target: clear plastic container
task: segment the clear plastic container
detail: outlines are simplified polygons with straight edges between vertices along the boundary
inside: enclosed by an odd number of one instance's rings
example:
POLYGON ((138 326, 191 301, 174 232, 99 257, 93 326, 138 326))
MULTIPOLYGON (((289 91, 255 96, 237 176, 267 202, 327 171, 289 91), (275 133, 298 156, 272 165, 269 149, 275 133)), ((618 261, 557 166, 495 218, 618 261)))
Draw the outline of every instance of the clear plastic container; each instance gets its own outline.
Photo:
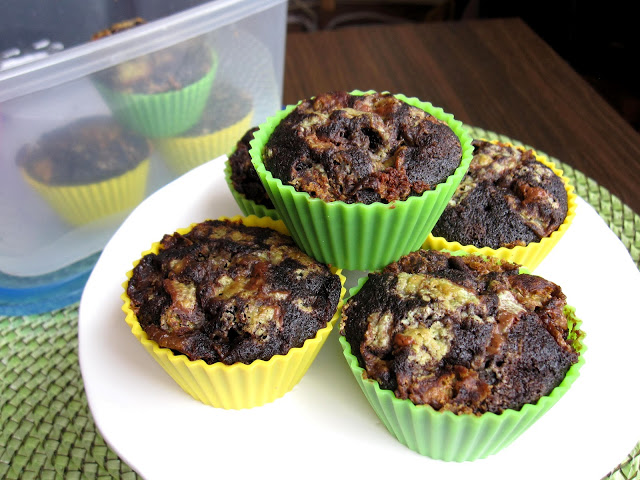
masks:
MULTIPOLYGON (((0 314, 37 313, 76 301, 98 254, 119 225, 140 200, 196 165, 229 152, 247 128, 259 124, 281 107, 287 6, 286 0, 236 0, 198 1, 112 0, 37 2, 33 0, 9 0, 0 19, 0 314), (108 184, 101 178, 54 173, 61 162, 71 174, 81 169, 68 159, 77 154, 86 137, 76 132, 97 118, 118 128, 117 132, 134 136, 150 146, 145 168, 134 176, 128 175, 134 166, 115 173, 108 184), (93 41, 92 35, 118 22, 139 17, 146 23, 93 41), (133 184, 141 191, 123 199, 124 191, 131 193, 133 184)), ((91 172, 97 158, 101 164, 123 160, 103 156, 100 152, 116 150, 92 146, 81 162, 91 172)))

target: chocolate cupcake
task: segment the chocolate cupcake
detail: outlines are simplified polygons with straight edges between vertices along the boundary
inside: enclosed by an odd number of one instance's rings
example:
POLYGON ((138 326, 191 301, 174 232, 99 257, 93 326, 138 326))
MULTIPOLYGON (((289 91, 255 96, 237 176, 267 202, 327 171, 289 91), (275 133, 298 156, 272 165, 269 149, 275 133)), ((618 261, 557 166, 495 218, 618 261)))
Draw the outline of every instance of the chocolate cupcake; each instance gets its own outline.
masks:
POLYGON ((532 150, 497 141, 474 140, 474 156, 468 171, 424 244, 425 248, 460 250, 497 256, 505 260, 522 264, 533 271, 562 236, 573 220, 576 206, 575 195, 568 181, 548 159, 537 154, 532 150))
POLYGON ((261 126, 251 143, 253 164, 279 216, 284 220, 297 243, 306 251, 321 261, 350 269, 365 270, 378 268, 421 246, 466 170, 471 158, 470 138, 460 123, 431 104, 399 95, 355 91, 327 93, 288 107, 261 126))
POLYGON ((420 453, 440 459, 460 461, 480 458, 495 453, 512 441, 559 398, 576 378, 583 361, 583 337, 574 314, 559 286, 540 277, 520 272, 519 266, 490 257, 420 250, 401 258, 379 272, 370 274, 365 283, 353 290, 342 311, 341 331, 344 353, 361 387, 385 424, 401 441, 420 453))
MULTIPOLYGON (((197 37, 119 64, 96 74, 93 78, 96 86, 117 119, 124 125, 149 138, 168 137, 183 133, 197 123, 203 112, 210 94, 217 68, 217 55, 206 43, 203 38, 197 37)), ((144 20, 138 18, 130 21, 121 22, 94 35, 93 40, 97 41, 143 24, 144 20)))
POLYGON ((287 234, 283 224, 267 218, 236 217, 231 219, 209 220, 165 236, 137 261, 125 284, 124 309, 133 332, 183 389, 202 402, 225 408, 248 408, 272 401, 288 392, 303 376, 332 329, 343 293, 344 278, 300 251, 287 234))
POLYGON ((125 129, 110 118, 101 116, 81 119, 45 134, 33 144, 25 145, 17 155, 17 162, 26 181, 69 223, 78 225, 133 208, 144 198, 150 160, 151 146, 146 139, 125 129))

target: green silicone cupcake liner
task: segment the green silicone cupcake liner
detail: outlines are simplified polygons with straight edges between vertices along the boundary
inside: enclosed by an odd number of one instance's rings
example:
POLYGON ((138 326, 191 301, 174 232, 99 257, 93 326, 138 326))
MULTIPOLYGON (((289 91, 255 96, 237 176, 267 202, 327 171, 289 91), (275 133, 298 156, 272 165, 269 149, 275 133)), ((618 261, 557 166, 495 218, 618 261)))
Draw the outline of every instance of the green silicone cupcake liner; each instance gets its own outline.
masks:
POLYGON ((201 79, 179 90, 154 94, 123 93, 96 82, 96 87, 108 105, 119 122, 136 132, 148 138, 170 137, 178 135, 186 131, 192 127, 200 120, 208 99, 216 73, 218 64, 218 55, 212 52, 212 66, 208 73, 201 79))
MULTIPOLYGON (((449 114, 427 102, 397 94, 396 97, 427 112, 448 124, 460 140, 462 148, 462 158, 459 166, 452 175, 434 189, 423 194, 389 204, 376 203, 368 205, 342 202, 326 202, 301 192, 275 178, 266 169, 262 160, 262 150, 268 139, 279 122, 294 109, 296 105, 290 105, 262 124, 251 142, 252 162, 272 201, 279 216, 284 222, 298 245, 307 253, 323 263, 328 263, 348 270, 371 270, 379 268, 420 247, 427 237, 467 170, 472 158, 471 138, 462 123, 449 114)), ((356 90, 350 93, 357 95, 371 93, 356 90)))
POLYGON ((260 217, 269 217, 275 220, 279 220, 278 214, 275 209, 269 208, 254 201, 249 199, 243 194, 239 192, 233 187, 233 183, 231 180, 231 167, 228 160, 225 160, 225 170, 224 168, 225 179, 235 201, 245 216, 254 215, 260 217))
MULTIPOLYGON (((564 308, 571 328, 570 338, 579 354, 579 361, 569 369, 563 381, 548 396, 542 397, 534 404, 526 404, 519 410, 506 410, 500 414, 488 413, 479 416, 462 414, 458 415, 448 411, 437 411, 426 405, 415 405, 409 400, 398 399, 391 390, 382 390, 377 381, 367 378, 366 374, 351 350, 351 346, 343 335, 339 337, 345 358, 357 382, 374 411, 388 430, 401 443, 417 453, 438 460, 461 462, 481 459, 497 453, 512 443, 544 414, 552 408, 578 378, 580 370, 585 361, 584 332, 580 331, 581 322, 575 315, 575 308, 568 306, 564 308)), ((366 281, 368 277, 362 277, 357 286, 350 289, 349 298, 356 294, 366 281)))

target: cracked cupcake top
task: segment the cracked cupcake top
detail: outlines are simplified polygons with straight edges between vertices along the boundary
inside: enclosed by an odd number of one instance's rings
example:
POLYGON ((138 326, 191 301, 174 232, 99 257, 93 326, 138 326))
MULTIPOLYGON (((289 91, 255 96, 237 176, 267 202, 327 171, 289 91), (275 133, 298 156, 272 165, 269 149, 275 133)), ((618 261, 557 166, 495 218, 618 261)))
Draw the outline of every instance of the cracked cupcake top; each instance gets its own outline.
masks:
POLYGON ((188 234, 164 235, 159 252, 145 255, 134 269, 126 291, 143 331, 161 346, 186 355, 192 360, 201 359, 208 363, 222 362, 228 365, 239 362, 248 364, 257 359, 267 360, 277 354, 285 354, 292 348, 301 347, 306 339, 315 337, 318 330, 325 327, 336 312, 341 290, 341 281, 327 266, 316 261, 300 250, 289 237, 268 228, 250 227, 231 221, 208 220, 195 226, 188 234))
POLYGON ((534 403, 561 383, 572 364, 577 362, 578 355, 569 339, 570 327, 564 311, 566 300, 559 286, 538 276, 519 274, 517 265, 472 255, 452 256, 443 252, 420 250, 403 257, 380 272, 372 274, 359 292, 346 302, 342 315, 341 331, 368 377, 378 381, 382 389, 393 390, 397 398, 410 400, 415 404, 427 404, 438 410, 477 414, 521 408, 525 403, 534 403))
POLYGON ((537 242, 553 233, 565 220, 568 209, 567 194, 563 180, 548 167, 537 160, 533 151, 514 147, 505 143, 474 140, 474 155, 468 171, 432 231, 433 236, 442 237, 451 242, 456 241, 464 245, 495 248, 517 246, 537 242))
POLYGON ((462 151, 459 139, 446 123, 390 94, 373 93, 360 96, 342 92, 330 92, 301 102, 275 129, 266 144, 263 153, 264 165, 273 175, 296 189, 328 202, 335 201, 370 204, 374 202, 388 203, 424 193, 444 181, 460 164, 462 151))

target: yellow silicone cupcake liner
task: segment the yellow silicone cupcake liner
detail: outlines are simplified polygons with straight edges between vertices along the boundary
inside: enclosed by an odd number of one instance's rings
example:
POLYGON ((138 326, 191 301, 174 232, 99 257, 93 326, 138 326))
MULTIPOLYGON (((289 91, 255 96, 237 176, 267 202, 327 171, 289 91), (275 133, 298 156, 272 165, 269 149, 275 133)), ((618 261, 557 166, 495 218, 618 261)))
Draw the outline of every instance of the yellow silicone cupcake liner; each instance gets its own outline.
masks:
POLYGON ((26 182, 67 222, 75 226, 79 226, 104 217, 131 209, 140 203, 144 198, 146 186, 150 165, 150 159, 146 158, 137 167, 119 176, 95 183, 79 185, 49 185, 36 180, 23 170, 22 172, 26 182))
POLYGON ((229 152, 238 140, 251 126, 254 112, 252 108, 246 115, 237 122, 224 128, 202 136, 192 137, 186 136, 170 138, 158 138, 153 142, 171 169, 176 173, 180 175, 208 161, 216 158, 229 152))
MULTIPOLYGON (((510 248, 502 247, 495 249, 487 247, 477 247, 473 245, 463 245, 458 242, 449 241, 442 237, 436 237, 430 234, 422 246, 423 249, 457 251, 464 251, 468 253, 491 256, 527 267, 530 271, 534 271, 564 235, 572 223, 575 217, 577 204, 577 198, 574 188, 563 174, 562 170, 558 169, 552 161, 534 151, 537 160, 548 167, 561 178, 564 183, 567 194, 567 200, 568 208, 565 220, 551 235, 542 239, 538 242, 532 242, 525 246, 518 246, 510 248)), ((524 147, 516 146, 510 143, 496 140, 490 140, 491 143, 501 143, 524 151, 524 147)))
MULTIPOLYGON (((269 361, 257 360, 248 365, 240 363, 229 365, 221 363, 208 364, 202 360, 191 361, 184 355, 176 354, 170 349, 161 347, 154 341, 150 340, 140 325, 130 305, 130 300, 126 292, 128 282, 132 275, 132 270, 127 273, 127 280, 123 285, 125 292, 122 297, 124 303, 122 308, 132 332, 152 357, 156 360, 181 388, 195 399, 210 406, 226 409, 243 409, 256 407, 274 401, 293 389, 305 374, 319 352, 332 330, 339 316, 345 292, 344 286, 345 278, 339 269, 332 269, 340 278, 342 285, 339 304, 336 312, 325 328, 319 330, 314 338, 306 340, 302 347, 293 348, 285 355, 275 355, 269 361)), ((275 221, 269 218, 235 216, 231 218, 223 217, 219 220, 241 221, 244 225, 271 228, 281 233, 289 235, 282 221, 275 221)), ((160 244, 156 241, 148 251, 143 252, 141 256, 159 251, 160 244)), ((181 234, 187 234, 195 224, 176 231, 181 234)))
MULTIPOLYGON (((422 455, 439 460, 457 462, 473 461, 496 454, 511 444, 557 403, 579 377, 580 371, 585 362, 584 355, 587 350, 584 340, 586 335, 581 329, 582 321, 576 316, 574 307, 566 305, 564 312, 567 317, 570 329, 569 338, 579 355, 578 362, 572 365, 567 372, 563 381, 547 395, 542 397, 535 404, 525 404, 520 410, 508 409, 499 414, 489 412, 481 415, 455 414, 449 411, 438 411, 427 405, 416 405, 409 400, 397 398, 392 390, 382 389, 377 381, 369 378, 353 353, 350 344, 344 336, 339 337, 345 359, 354 377, 373 410, 390 433, 401 443, 410 449, 422 455)), ((369 277, 362 277, 356 286, 350 289, 349 298, 353 297, 362 287, 369 277)), ((453 255, 466 255, 464 251, 452 252, 453 255)), ((519 273, 529 273, 526 268, 521 268, 519 273)))

